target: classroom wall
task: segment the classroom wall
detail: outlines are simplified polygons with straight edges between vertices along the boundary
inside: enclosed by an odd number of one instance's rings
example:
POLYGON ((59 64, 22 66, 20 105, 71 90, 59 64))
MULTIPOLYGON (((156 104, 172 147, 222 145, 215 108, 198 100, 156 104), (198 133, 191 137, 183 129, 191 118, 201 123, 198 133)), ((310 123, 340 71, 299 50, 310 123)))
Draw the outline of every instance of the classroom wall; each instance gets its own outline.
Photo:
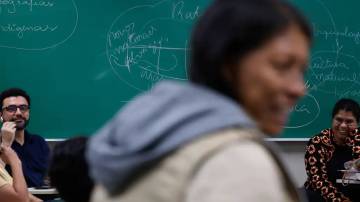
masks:
POLYGON ((283 160, 291 175, 292 175, 297 186, 302 187, 306 179, 306 174, 305 170, 304 159, 305 147, 307 143, 307 141, 282 141, 280 142, 276 142, 280 149, 281 149, 282 155, 283 160))

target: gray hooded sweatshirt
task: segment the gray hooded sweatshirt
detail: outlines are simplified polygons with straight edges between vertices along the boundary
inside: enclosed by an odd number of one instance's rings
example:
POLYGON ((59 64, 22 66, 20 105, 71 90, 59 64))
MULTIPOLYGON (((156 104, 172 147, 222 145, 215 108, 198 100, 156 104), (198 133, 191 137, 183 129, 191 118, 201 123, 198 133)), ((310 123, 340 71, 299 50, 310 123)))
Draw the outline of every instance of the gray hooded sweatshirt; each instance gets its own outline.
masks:
POLYGON ((153 89, 139 96, 124 107, 103 127, 90 139, 87 155, 90 168, 90 173, 94 180, 104 186, 109 193, 114 193, 125 187, 133 175, 138 175, 141 169, 153 163, 187 143, 195 139, 227 128, 236 127, 243 127, 250 128, 255 127, 254 123, 246 114, 236 102, 212 90, 190 83, 183 83, 172 81, 163 81, 155 85, 153 89))

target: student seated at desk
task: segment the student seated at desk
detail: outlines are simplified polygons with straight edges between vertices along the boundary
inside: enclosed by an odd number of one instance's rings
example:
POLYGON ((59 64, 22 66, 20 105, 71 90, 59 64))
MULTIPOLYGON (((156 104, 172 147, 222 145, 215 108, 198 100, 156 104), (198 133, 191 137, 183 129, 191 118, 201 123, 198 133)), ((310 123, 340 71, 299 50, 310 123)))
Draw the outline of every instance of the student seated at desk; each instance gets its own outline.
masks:
POLYGON ((336 183, 336 179, 342 179, 342 173, 338 170, 344 170, 344 163, 350 160, 356 159, 360 157, 360 134, 358 129, 357 129, 360 116, 360 107, 356 101, 349 99, 340 99, 335 105, 332 112, 332 127, 321 131, 321 132, 310 139, 306 148, 305 161, 306 172, 308 176, 307 180, 305 183, 305 189, 310 202, 335 201, 354 201, 352 202, 360 201, 359 194, 349 191, 350 189, 342 185, 336 183))
MULTIPOLYGON (((43 201, 28 193, 27 187, 22 170, 22 164, 16 153, 12 149, 10 146, 10 141, 13 137, 12 135, 3 131, 1 138, 2 139, 1 143, 0 158, 0 201, 5 202, 39 202, 43 201), (9 165, 11 169, 13 177, 12 178, 5 169, 5 165, 9 165)), ((9 128, 13 128, 15 131, 14 126, 9 126, 9 128)), ((7 123, 10 124, 16 125, 13 123, 7 123)))
MULTIPOLYGON (((4 91, 0 94, 0 120, 3 124, 1 130, 1 134, 4 130, 13 132, 14 138, 10 144, 12 148, 17 154, 22 163, 22 168, 25 178, 28 187, 36 187, 44 185, 44 178, 48 167, 49 153, 49 148, 47 143, 44 138, 38 135, 32 134, 26 129, 30 119, 30 110, 31 102, 30 97, 24 90, 16 88, 11 88, 4 91), (10 123, 14 123, 16 130, 10 130, 8 127, 10 123)), ((11 169, 6 167, 7 171, 11 174, 11 169)))

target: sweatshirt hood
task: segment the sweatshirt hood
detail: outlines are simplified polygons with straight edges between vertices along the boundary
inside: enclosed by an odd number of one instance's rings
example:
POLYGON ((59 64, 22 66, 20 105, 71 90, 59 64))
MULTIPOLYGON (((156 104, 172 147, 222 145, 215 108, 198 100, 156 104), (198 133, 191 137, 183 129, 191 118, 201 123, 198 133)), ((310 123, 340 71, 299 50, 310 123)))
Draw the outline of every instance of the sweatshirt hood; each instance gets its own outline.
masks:
POLYGON ((190 83, 183 83, 172 81, 163 81, 155 85, 153 89, 137 97, 124 107, 104 126, 91 137, 87 153, 87 157, 90 168, 90 173, 94 180, 104 186, 109 193, 114 193, 127 184, 130 177, 136 174, 140 168, 150 164, 183 145, 194 139, 226 128, 235 127, 255 127, 254 123, 246 114, 237 103, 230 99, 209 89, 190 83))

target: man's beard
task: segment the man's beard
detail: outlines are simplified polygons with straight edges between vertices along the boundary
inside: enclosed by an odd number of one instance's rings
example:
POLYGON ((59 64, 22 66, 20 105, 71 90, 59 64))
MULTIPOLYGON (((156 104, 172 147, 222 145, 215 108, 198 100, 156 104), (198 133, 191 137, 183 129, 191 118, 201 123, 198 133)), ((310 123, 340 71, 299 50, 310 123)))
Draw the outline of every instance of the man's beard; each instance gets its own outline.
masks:
POLYGON ((20 131, 25 129, 29 122, 29 120, 27 120, 23 117, 15 117, 17 118, 13 118, 11 121, 15 123, 16 125, 15 127, 17 131, 20 131))

